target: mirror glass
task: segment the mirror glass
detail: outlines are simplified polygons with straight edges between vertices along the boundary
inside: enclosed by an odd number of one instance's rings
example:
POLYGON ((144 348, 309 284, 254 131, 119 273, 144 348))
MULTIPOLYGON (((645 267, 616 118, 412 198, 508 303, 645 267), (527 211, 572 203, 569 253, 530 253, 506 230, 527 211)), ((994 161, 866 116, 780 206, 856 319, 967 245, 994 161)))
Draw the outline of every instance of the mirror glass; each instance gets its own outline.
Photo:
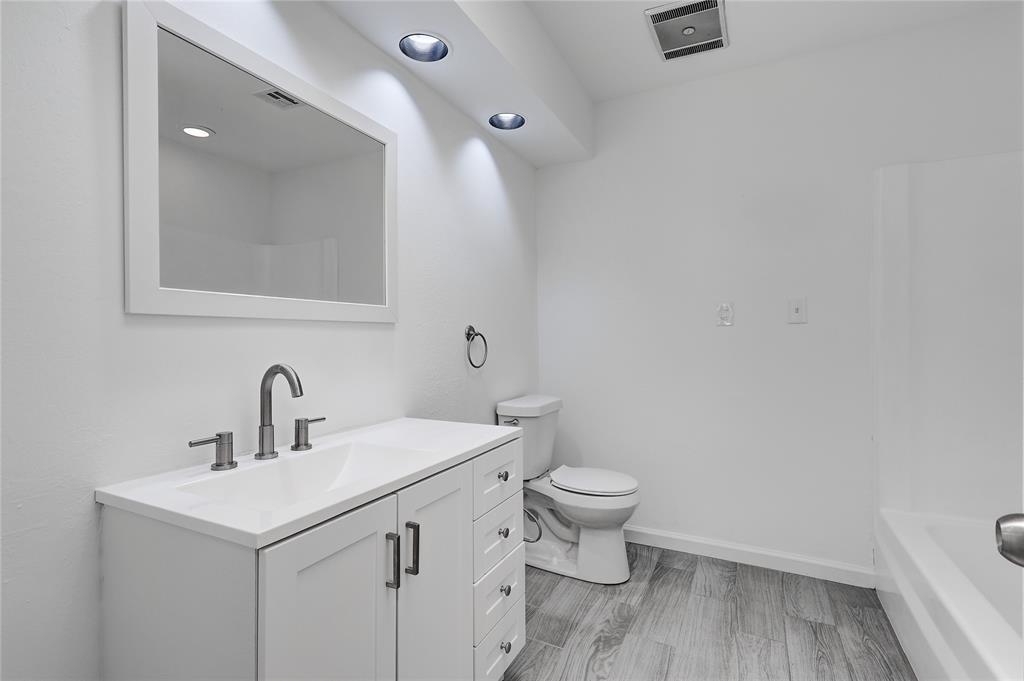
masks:
POLYGON ((159 143, 160 287, 167 288, 341 302, 384 305, 386 293, 384 187, 384 144, 164 29, 159 29, 159 143))

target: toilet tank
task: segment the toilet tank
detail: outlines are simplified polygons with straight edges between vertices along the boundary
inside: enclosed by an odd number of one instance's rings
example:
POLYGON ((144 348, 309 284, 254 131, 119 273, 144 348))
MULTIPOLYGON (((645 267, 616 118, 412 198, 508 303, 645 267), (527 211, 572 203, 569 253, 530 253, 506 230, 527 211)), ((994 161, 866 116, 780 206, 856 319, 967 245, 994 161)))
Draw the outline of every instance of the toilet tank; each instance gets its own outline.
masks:
POLYGON ((541 395, 528 395, 498 403, 496 410, 498 425, 517 425, 523 429, 524 480, 535 478, 546 472, 551 466, 558 414, 562 406, 562 399, 541 395))

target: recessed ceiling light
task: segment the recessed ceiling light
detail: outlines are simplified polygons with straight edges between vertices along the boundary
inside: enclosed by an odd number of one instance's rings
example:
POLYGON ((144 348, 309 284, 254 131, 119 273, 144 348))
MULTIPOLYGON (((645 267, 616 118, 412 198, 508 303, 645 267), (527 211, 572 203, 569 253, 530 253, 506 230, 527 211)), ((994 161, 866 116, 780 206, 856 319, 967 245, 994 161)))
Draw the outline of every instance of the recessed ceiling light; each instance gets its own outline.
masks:
POLYGON ((198 138, 206 138, 216 134, 212 129, 202 126, 196 126, 186 126, 181 130, 186 134, 198 138))
POLYGON ((399 49, 408 57, 419 62, 431 62, 438 61, 446 57, 449 51, 447 44, 437 36, 424 33, 415 33, 404 36, 399 43, 399 49))
POLYGON ((522 127, 526 123, 525 119, 522 115, 515 113, 498 113, 493 115, 489 119, 490 125, 496 128, 504 130, 510 130, 522 127))

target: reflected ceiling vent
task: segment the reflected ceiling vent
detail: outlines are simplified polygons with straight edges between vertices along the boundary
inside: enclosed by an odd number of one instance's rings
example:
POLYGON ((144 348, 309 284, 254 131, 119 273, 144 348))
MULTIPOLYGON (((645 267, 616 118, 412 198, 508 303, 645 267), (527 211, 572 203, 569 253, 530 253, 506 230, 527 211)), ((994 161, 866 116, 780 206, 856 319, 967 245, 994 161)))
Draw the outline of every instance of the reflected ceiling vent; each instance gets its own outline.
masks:
POLYGON ((255 94, 256 97, 274 105, 279 108, 286 109, 302 106, 302 102, 286 92, 276 89, 272 89, 256 93, 255 94))
POLYGON ((659 6, 645 11, 652 34, 665 61, 697 53, 724 47, 728 45, 723 4, 722 0, 700 0, 689 2, 677 2, 659 6))

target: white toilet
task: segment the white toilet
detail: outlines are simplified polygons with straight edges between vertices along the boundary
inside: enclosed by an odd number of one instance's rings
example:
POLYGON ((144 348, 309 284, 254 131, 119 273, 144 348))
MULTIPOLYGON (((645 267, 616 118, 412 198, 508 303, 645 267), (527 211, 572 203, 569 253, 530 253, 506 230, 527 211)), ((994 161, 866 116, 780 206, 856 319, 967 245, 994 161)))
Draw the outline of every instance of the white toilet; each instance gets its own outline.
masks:
POLYGON ((557 398, 539 395, 529 395, 499 403, 496 408, 499 425, 514 425, 523 428, 524 476, 524 504, 528 517, 523 521, 526 541, 526 563, 535 567, 593 583, 616 584, 627 581, 630 576, 622 528, 639 503, 639 488, 637 480, 626 474, 603 469, 562 466, 550 471, 558 416, 563 402, 557 398))

